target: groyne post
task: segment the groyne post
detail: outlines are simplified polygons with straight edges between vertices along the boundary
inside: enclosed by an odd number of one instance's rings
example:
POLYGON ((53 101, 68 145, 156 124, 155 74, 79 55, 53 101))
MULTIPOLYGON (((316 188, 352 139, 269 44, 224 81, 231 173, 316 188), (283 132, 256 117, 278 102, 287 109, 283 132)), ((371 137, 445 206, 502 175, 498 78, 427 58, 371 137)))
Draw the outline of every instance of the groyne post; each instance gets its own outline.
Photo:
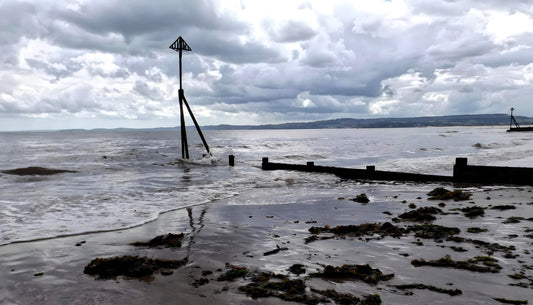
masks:
POLYGON ((457 158, 453 168, 453 177, 455 181, 458 181, 465 177, 465 170, 467 169, 468 159, 464 157, 459 157, 457 158))
POLYGON ((229 166, 232 166, 232 168, 235 164, 235 156, 233 155, 229 155, 229 166))
POLYGON ((268 167, 269 160, 268 157, 263 157, 262 160, 262 169, 267 169, 268 167))

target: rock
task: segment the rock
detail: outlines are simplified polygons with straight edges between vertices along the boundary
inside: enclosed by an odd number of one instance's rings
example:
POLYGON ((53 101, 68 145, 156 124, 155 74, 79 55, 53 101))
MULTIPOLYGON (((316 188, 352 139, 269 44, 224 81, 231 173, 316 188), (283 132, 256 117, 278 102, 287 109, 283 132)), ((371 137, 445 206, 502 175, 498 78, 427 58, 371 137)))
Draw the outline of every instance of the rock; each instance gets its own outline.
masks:
POLYGON ((30 175, 53 175, 61 173, 75 173, 76 171, 65 170, 59 169, 52 169, 40 167, 28 167, 24 168, 20 168, 9 170, 4 170, 0 172, 7 174, 23 176, 30 175))

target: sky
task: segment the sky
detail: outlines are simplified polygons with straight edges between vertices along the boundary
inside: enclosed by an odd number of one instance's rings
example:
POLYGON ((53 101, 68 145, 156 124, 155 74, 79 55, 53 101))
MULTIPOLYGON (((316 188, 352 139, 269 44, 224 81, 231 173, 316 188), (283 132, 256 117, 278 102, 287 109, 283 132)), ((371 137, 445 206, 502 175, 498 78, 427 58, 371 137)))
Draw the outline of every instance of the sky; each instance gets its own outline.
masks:
POLYGON ((506 113, 514 106, 516 115, 533 116, 533 2, 518 0, 433 0, 349 0, 268 0, 156 0, 152 1, 124 0, 1 0, 0 5, 0 131, 14 130, 171 127, 179 125, 178 72, 179 55, 168 47, 181 35, 193 51, 183 53, 183 85, 185 96, 200 125, 231 124, 235 125, 295 122, 343 118, 407 117, 463 114, 506 113))

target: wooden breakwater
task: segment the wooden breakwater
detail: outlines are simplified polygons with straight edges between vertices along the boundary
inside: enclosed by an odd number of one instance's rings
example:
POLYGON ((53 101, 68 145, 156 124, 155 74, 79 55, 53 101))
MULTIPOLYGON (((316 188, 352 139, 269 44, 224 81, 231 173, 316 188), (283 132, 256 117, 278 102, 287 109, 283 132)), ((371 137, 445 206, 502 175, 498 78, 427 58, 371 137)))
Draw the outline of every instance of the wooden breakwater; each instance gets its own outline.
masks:
POLYGON ((374 166, 368 166, 364 169, 347 168, 315 165, 314 162, 308 162, 304 165, 297 164, 277 163, 272 162, 266 157, 262 159, 262 170, 291 170, 334 174, 342 178, 348 179, 365 180, 402 181, 429 182, 479 183, 484 184, 506 184, 533 185, 533 168, 509 167, 479 166, 467 165, 467 158, 456 158, 456 162, 453 169, 453 176, 432 175, 376 170, 374 166))

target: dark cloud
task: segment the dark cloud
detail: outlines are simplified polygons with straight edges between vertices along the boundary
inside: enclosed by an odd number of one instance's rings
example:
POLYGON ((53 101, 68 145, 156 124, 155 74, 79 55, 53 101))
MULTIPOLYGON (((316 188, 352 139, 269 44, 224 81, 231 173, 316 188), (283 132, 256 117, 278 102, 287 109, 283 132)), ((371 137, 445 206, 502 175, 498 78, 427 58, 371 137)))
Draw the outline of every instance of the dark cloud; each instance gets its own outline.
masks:
POLYGON ((291 20, 289 20, 282 25, 279 30, 271 29, 270 30, 271 35, 274 41, 279 42, 294 42, 303 41, 313 38, 317 33, 311 27, 303 22, 291 20))

